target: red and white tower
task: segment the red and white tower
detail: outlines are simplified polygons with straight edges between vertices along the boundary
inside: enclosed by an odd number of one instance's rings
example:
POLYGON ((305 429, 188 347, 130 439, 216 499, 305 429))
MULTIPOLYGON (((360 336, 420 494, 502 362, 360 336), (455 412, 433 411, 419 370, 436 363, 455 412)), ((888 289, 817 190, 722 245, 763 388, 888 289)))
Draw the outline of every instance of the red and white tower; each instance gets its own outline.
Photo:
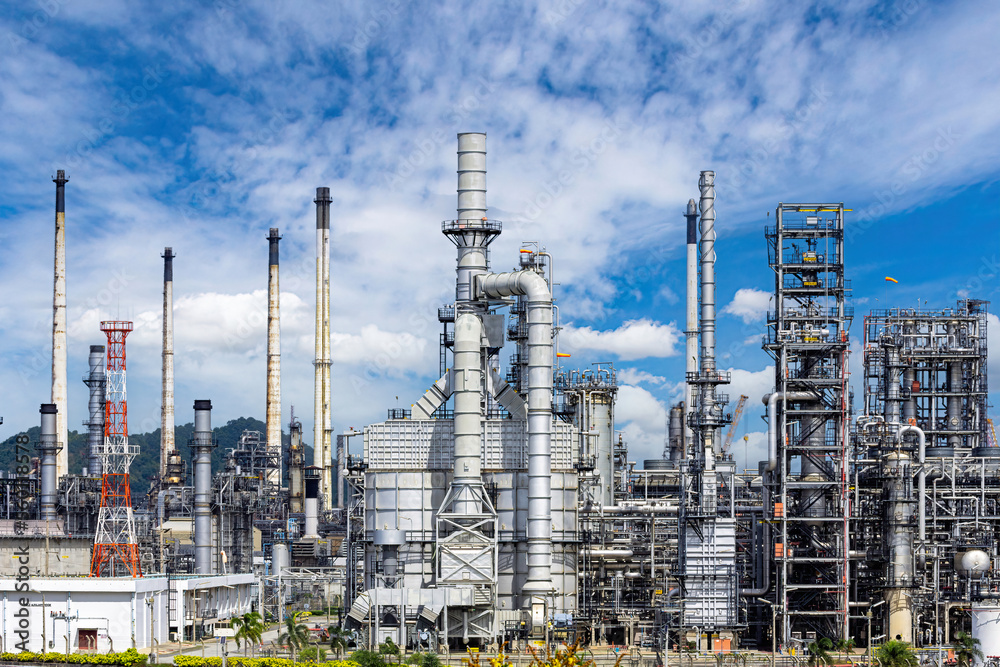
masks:
POLYGON ((105 436, 101 456, 103 462, 102 493, 90 577, 117 576, 142 577, 136 540, 129 485, 129 470, 131 462, 138 453, 138 445, 129 445, 127 421, 125 338, 133 328, 133 323, 126 321, 105 321, 100 324, 107 337, 106 395, 105 410, 105 436))

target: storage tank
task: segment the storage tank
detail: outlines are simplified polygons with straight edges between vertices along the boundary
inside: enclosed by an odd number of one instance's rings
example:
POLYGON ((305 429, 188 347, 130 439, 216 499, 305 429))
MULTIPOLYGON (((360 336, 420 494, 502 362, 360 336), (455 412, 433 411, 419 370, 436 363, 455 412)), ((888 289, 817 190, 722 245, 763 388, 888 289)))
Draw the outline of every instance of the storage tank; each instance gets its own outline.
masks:
MULTIPOLYGON (((971 608, 972 630, 972 636, 980 642, 979 646, 984 656, 986 661, 1000 657, 1000 606, 994 605, 978 605, 971 608)), ((977 667, 981 667, 985 664, 984 660, 975 659, 973 664, 977 667)))

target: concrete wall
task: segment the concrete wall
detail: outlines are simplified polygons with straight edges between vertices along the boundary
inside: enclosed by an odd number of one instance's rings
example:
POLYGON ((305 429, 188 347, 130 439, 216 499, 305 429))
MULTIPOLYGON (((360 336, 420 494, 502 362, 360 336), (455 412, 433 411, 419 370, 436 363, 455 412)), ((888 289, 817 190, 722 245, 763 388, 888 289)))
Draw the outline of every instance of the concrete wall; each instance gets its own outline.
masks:
POLYGON ((60 575, 88 575, 90 570, 93 540, 68 537, 52 537, 47 540, 43 537, 36 536, 10 537, 0 537, 0 577, 16 577, 20 566, 15 553, 26 542, 30 553, 29 565, 31 576, 60 575))

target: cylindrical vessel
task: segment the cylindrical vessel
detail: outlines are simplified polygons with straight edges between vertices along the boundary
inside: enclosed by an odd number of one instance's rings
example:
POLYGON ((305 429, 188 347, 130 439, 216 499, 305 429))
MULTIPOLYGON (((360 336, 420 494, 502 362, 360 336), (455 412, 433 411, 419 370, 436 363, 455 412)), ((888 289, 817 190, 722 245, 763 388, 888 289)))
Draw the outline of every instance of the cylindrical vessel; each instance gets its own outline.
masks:
POLYGON ((105 385, 105 345, 91 345, 89 359, 89 373, 86 381, 89 391, 88 411, 90 416, 87 423, 88 429, 88 463, 87 467, 89 476, 101 476, 103 469, 101 454, 104 443, 104 423, 105 385))
POLYGON ((481 510, 477 495, 467 491, 471 487, 481 486, 481 408, 482 392, 481 353, 482 324, 477 315, 470 313, 463 313, 456 316, 455 327, 454 360, 455 377, 454 384, 454 470, 453 485, 456 490, 455 512, 461 514, 478 514, 481 510))
MULTIPOLYGON (((458 137, 458 194, 457 219, 460 228, 465 226, 471 230, 483 227, 483 221, 486 217, 486 133, 460 133, 458 137)), ((467 234, 451 235, 457 245, 458 254, 456 284, 456 308, 474 300, 474 276, 485 273, 488 269, 487 246, 491 237, 487 234, 481 234, 471 231, 467 234)))
POLYGON ((53 404, 42 404, 40 408, 41 419, 40 430, 40 436, 37 448, 41 454, 40 506, 41 512, 40 518, 45 521, 53 521, 57 520, 56 509, 56 455, 61 447, 57 440, 57 406, 53 404))
POLYGON ((172 260, 174 256, 170 247, 166 247, 162 256, 164 260, 163 315, 162 336, 161 397, 161 422, 160 473, 161 483, 173 484, 169 472, 171 457, 175 455, 176 446, 175 438, 174 391, 174 364, 172 308, 172 260))
POLYGON ((194 502, 195 526, 195 566, 196 574, 214 574, 214 567, 212 548, 211 483, 211 453, 213 445, 213 436, 211 422, 211 412, 212 406, 210 400, 195 400, 194 405, 195 416, 194 429, 194 485, 195 489, 194 502))
POLYGON ((684 426, 685 404, 682 402, 671 408, 668 429, 669 460, 674 461, 678 461, 682 459, 684 455, 685 444, 684 433, 684 426))
POLYGON ((979 647, 983 654, 985 660, 976 658, 973 664, 977 667, 982 667, 986 660, 1000 657, 1000 606, 994 605, 976 605, 971 608, 972 626, 972 637, 979 640, 979 647))
POLYGON ((304 525, 305 537, 312 538, 318 538, 318 499, 320 482, 318 476, 308 474, 305 478, 305 499, 304 503, 305 519, 304 525))

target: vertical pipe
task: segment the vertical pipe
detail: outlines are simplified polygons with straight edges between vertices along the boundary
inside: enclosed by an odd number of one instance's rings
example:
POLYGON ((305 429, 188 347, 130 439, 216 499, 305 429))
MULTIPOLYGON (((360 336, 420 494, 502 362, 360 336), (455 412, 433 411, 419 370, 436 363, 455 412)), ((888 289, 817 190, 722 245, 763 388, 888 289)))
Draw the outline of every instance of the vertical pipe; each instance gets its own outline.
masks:
POLYGON ((41 519, 45 521, 53 521, 57 520, 56 509, 56 456, 58 451, 64 447, 57 440, 57 405, 51 404, 41 404, 40 410, 41 418, 40 436, 37 448, 41 455, 41 470, 40 491, 41 519))
POLYGON ((214 573, 212 550, 212 522, 210 498, 211 480, 211 453, 213 446, 213 435, 211 423, 211 412, 212 406, 210 400, 195 400, 194 405, 195 416, 193 445, 194 449, 194 481, 195 491, 194 502, 195 524, 195 574, 205 575, 214 573))
POLYGON ((103 472, 101 453, 104 442, 104 409, 105 387, 104 358, 105 345, 91 345, 90 349, 89 362, 89 373, 85 382, 89 390, 89 420, 85 423, 88 427, 88 475, 93 476, 101 476, 103 472))
POLYGON ((329 187, 318 187, 316 191, 316 213, 317 247, 316 307, 314 413, 314 466, 320 468, 320 492, 326 498, 330 498, 330 437, 331 433, 330 408, 330 351, 329 262, 330 205, 332 200, 329 187))
POLYGON ((455 513, 460 514, 478 514, 483 510, 475 489, 481 486, 481 449, 482 419, 481 408, 482 394, 481 349, 483 326, 478 316, 471 313, 456 314, 455 328, 454 361, 455 376, 453 386, 454 408, 454 470, 453 485, 455 496, 455 513))
MULTIPOLYGON (((698 371, 698 238, 697 223, 698 217, 697 206, 694 200, 690 198, 685 216, 687 225, 687 260, 686 283, 686 373, 689 378, 698 371)), ((686 458, 688 446, 694 443, 694 435, 689 422, 689 414, 697 405, 698 385, 689 381, 684 417, 684 441, 681 451, 681 458, 686 458)))
MULTIPOLYGON (((66 419, 68 413, 67 390, 67 344, 65 250, 65 185, 68 180, 63 170, 58 170, 56 178, 52 180, 56 185, 53 315, 51 393, 51 403, 56 404, 56 432, 57 440, 65 445, 68 440, 68 426, 66 419)), ((56 465, 56 475, 58 480, 68 472, 68 448, 64 446, 57 456, 56 465)))
POLYGON ((279 242, 281 238, 277 228, 271 228, 268 238, 269 244, 268 307, 267 340, 266 447, 270 459, 279 461, 276 469, 269 468, 266 481, 276 487, 281 485, 281 399, 280 368, 280 326, 279 293, 279 242))
POLYGON ((171 457, 176 450, 175 435, 174 400, 174 376, 172 303, 173 299, 172 274, 172 261, 175 256, 170 247, 166 247, 163 254, 164 264, 162 347, 161 425, 160 462, 160 475, 161 485, 168 477, 168 465, 171 457))
POLYGON ((294 419, 294 409, 290 427, 290 450, 288 475, 289 481, 289 510, 293 513, 303 512, 304 490, 303 481, 304 467, 304 449, 302 445, 302 424, 294 419))
MULTIPOLYGON (((714 171, 702 171, 699 182, 701 219, 701 245, 700 249, 701 275, 701 371, 706 376, 716 372, 715 347, 716 312, 715 303, 715 253, 714 246, 716 238, 714 205, 715 201, 714 171)), ((720 452, 721 444, 718 440, 718 430, 710 427, 702 435, 705 452, 705 465, 708 470, 713 469, 715 458, 720 452)), ((704 418, 714 418, 716 410, 716 389, 713 383, 704 383, 699 409, 704 418)))
POLYGON ((345 506, 345 487, 344 472, 346 468, 344 436, 338 435, 336 439, 336 469, 335 473, 336 485, 336 507, 343 509, 345 506))

